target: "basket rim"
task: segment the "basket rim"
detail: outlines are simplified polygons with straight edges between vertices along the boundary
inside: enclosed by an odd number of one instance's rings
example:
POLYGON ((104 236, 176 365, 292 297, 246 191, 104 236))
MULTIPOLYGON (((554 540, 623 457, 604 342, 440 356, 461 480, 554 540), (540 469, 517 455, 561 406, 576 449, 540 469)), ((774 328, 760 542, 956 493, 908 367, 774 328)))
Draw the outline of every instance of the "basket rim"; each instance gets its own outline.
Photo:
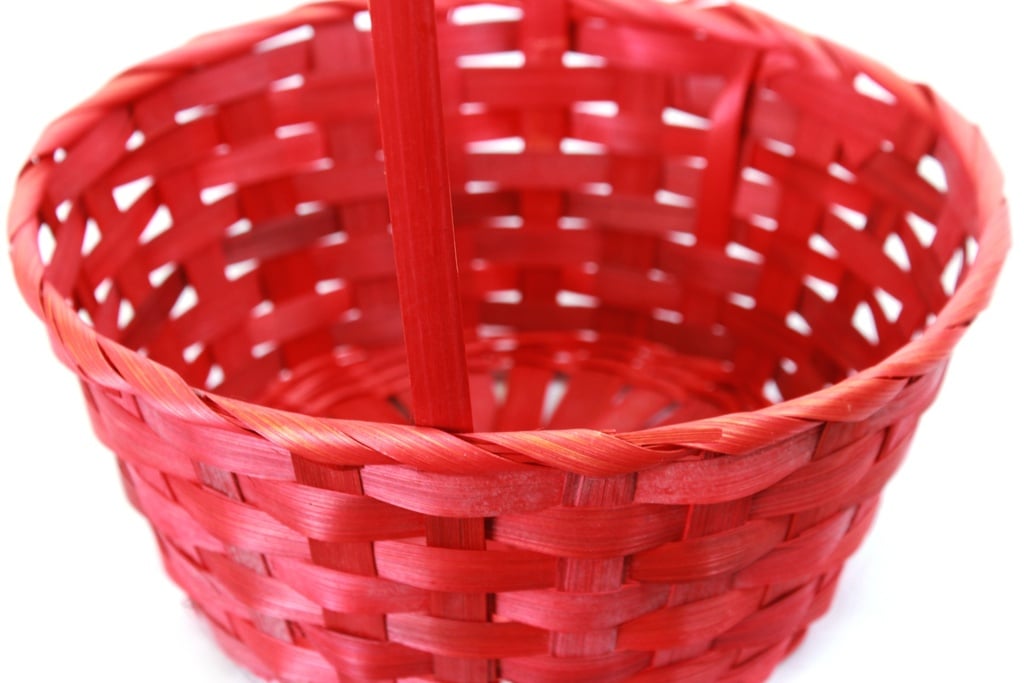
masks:
MULTIPOLYGON (((122 72, 86 101, 48 125, 18 177, 9 216, 8 237, 15 276, 27 302, 46 325, 62 362, 86 380, 111 388, 132 391, 176 419, 214 427, 254 432, 287 451, 299 429, 326 458, 332 445, 354 441, 378 451, 392 462, 443 472, 492 471, 541 464, 590 476, 611 476, 691 458, 704 450, 729 456, 750 453, 805 432, 823 422, 856 422, 880 410, 916 377, 944 366, 967 326, 988 303, 1010 244, 1009 220, 999 168, 981 132, 926 86, 912 85, 866 57, 739 5, 706 7, 688 3, 642 5, 615 0, 568 0, 583 11, 608 10, 609 17, 692 27, 733 41, 739 34, 752 45, 784 45, 792 51, 837 49, 857 57, 864 71, 930 105, 937 132, 967 169, 965 198, 977 209, 978 255, 932 323, 894 352, 831 386, 757 409, 629 432, 612 432, 589 429, 553 429, 449 434, 436 428, 314 416, 236 399, 189 385, 178 373, 95 331, 48 282, 36 241, 48 172, 55 165, 54 152, 70 146, 109 108, 122 105, 181 76, 182 71, 165 66, 189 61, 195 67, 211 64, 248 49, 257 41, 300 26, 331 22, 366 8, 361 0, 339 0, 302 6, 289 13, 203 35, 183 46, 122 72), (577 454, 553 453, 570 442, 580 447, 577 454), (797 47, 785 39, 794 34, 806 39, 797 47), (106 363, 101 376, 89 372, 106 363), (510 449, 521 457, 506 457, 510 449)), ((472 0, 440 0, 438 10, 469 4, 472 0)), ((497 0, 503 5, 521 5, 513 0, 497 0)))

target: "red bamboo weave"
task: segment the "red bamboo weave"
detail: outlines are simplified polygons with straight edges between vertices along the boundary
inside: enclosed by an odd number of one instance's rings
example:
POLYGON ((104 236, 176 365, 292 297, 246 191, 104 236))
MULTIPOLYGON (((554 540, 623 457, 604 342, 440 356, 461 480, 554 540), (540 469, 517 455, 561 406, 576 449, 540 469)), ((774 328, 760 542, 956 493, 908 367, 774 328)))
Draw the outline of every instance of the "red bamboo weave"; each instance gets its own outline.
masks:
MULTIPOLYGON (((116 453, 129 498, 153 525, 168 572, 209 621, 225 651, 258 675, 284 681, 761 682, 829 604, 844 561, 865 537, 884 485, 905 455, 919 416, 934 398, 954 345, 988 301, 1010 240, 999 172, 978 131, 924 86, 909 84, 876 63, 744 8, 609 0, 536 0, 483 15, 475 5, 439 2, 437 30, 473 429, 446 431, 412 424, 418 403, 462 415, 441 390, 417 399, 410 382, 399 294, 367 14, 356 2, 326 3, 205 37, 126 72, 47 129, 20 176, 8 227, 15 272, 26 301, 47 324, 57 356, 79 376, 97 435, 116 453)), ((442 316, 413 321, 452 339, 452 320, 442 316)), ((428 331, 410 343, 438 344, 428 331)))

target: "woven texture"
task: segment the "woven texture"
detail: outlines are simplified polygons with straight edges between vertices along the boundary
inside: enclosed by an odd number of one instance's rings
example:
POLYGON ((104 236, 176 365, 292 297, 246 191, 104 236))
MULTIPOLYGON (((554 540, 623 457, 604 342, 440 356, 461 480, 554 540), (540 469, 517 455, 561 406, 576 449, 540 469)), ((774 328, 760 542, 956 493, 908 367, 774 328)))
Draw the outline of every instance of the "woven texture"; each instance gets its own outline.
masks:
POLYGON ((408 680, 465 682, 762 681, 828 605, 844 562, 865 536, 884 485, 902 461, 921 412, 934 399, 953 346, 988 300, 1009 241, 999 173, 978 132, 924 86, 909 84, 869 60, 740 7, 650 4, 619 0, 546 0, 502 8, 498 17, 442 1, 438 29, 474 431, 456 434, 413 426, 366 13, 355 3, 325 3, 200 39, 129 71, 47 129, 21 174, 8 225, 16 276, 27 301, 47 325, 57 357, 79 375, 97 434, 117 455, 128 496, 153 525, 168 572, 210 622, 225 652, 260 676, 298 682, 408 680))

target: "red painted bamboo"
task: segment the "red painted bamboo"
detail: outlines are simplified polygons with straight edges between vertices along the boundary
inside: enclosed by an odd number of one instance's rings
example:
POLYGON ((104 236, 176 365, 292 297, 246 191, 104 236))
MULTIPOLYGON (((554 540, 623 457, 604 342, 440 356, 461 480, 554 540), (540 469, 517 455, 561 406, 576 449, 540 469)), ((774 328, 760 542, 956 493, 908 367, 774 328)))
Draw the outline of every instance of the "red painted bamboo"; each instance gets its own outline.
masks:
POLYGON ((412 385, 412 407, 415 423, 458 431, 470 431, 472 423, 458 289, 451 196, 444 136, 433 0, 375 0, 371 5, 373 47, 398 283, 412 385))
POLYGON ((59 358, 81 378, 98 436, 116 453, 130 499, 152 522, 168 568, 231 656, 264 678, 315 683, 391 680, 490 681, 762 681, 829 604, 842 567, 870 527, 882 489, 905 456, 920 415, 935 397, 955 344, 988 302, 1009 243, 1007 215, 997 167, 977 131, 936 95, 839 46, 797 33, 741 6, 628 0, 539 0, 517 7, 446 1, 440 14, 425 0, 374 0, 381 121, 377 121, 369 43, 359 0, 341 0, 206 37, 127 72, 46 130, 19 177, 8 233, 17 281, 29 304, 44 319, 59 358), (464 278, 460 310, 437 74, 444 78, 464 278), (467 352, 475 415, 471 423, 459 310, 476 335, 467 352), (383 127, 390 196, 379 161, 378 125, 383 127), (449 65, 435 63, 436 31, 449 65), (400 327, 405 322, 411 398, 400 327), (418 425, 401 424, 410 405, 418 425))

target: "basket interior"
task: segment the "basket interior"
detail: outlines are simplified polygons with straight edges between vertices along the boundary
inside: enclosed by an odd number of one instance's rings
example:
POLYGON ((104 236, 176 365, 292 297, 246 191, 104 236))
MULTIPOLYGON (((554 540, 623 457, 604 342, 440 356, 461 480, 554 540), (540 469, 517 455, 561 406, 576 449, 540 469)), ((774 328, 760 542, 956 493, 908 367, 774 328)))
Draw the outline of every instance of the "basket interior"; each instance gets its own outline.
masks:
MULTIPOLYGON (((817 391, 883 359, 925 328, 948 299, 976 253, 968 182, 959 160, 907 91, 837 50, 833 73, 802 71, 799 47, 763 51, 684 24, 653 25, 581 10, 552 21, 525 21, 518 7, 468 6, 448 11, 439 27, 459 255, 476 425, 481 430, 582 426, 629 430, 759 406, 817 391)), ((301 25, 212 56, 97 119, 74 147, 56 150, 39 236, 48 280, 97 331, 173 369, 195 387, 306 413, 383 421, 407 421, 407 387, 366 13, 351 11, 334 20, 301 25)))

